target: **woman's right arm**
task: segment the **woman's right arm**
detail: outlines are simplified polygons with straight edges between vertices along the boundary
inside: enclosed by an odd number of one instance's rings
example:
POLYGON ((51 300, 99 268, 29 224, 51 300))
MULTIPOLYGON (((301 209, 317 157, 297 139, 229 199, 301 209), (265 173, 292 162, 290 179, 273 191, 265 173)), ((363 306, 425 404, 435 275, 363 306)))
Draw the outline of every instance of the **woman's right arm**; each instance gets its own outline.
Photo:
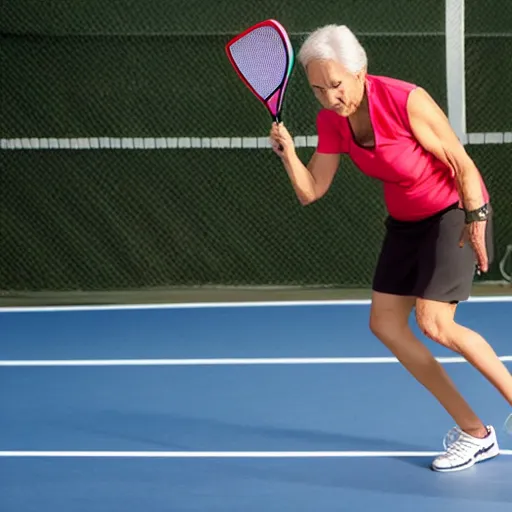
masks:
POLYGON ((286 170, 296 194, 301 204, 305 206, 321 198, 329 189, 340 162, 340 154, 328 154, 315 152, 306 167, 297 156, 292 138, 286 129, 282 124, 278 125, 274 123, 272 127, 270 136, 274 152, 280 157, 286 170))

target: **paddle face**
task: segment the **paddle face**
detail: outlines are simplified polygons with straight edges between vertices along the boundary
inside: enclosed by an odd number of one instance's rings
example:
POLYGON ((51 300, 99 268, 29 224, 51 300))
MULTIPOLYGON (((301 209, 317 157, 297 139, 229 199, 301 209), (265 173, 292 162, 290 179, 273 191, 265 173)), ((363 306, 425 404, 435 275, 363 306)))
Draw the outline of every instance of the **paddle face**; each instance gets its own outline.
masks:
POLYGON ((238 76, 251 91, 265 106, 275 121, 279 122, 282 110, 284 96, 293 67, 295 59, 292 45, 284 28, 276 20, 266 20, 247 29, 228 42, 226 46, 226 53, 238 76))

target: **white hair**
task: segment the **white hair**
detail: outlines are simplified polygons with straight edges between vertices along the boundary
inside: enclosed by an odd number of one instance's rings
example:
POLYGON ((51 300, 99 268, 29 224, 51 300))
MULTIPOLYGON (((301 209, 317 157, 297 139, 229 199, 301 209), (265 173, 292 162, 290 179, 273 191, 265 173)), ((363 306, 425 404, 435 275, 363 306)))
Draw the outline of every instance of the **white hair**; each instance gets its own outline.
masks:
POLYGON ((304 69, 312 59, 328 60, 334 60, 341 64, 350 72, 355 73, 360 71, 367 67, 367 56, 365 50, 351 30, 346 25, 336 25, 332 24, 317 29, 309 35, 303 44, 298 54, 298 58, 304 69))

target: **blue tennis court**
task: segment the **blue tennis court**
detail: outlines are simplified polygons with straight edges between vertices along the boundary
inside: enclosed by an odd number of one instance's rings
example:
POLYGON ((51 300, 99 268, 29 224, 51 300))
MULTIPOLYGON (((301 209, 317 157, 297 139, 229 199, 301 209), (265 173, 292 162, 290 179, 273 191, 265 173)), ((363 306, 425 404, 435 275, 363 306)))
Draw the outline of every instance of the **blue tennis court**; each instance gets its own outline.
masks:
MULTIPOLYGON (((429 469, 430 460, 442 449, 442 437, 454 424, 432 397, 397 363, 368 329, 369 304, 365 301, 331 302, 168 305, 3 309, 0 314, 0 408, 0 508, 2 512, 55 511, 211 511, 350 511, 385 510, 509 512, 512 501, 512 438, 505 433, 502 424, 511 411, 502 397, 469 365, 445 349, 421 338, 443 362, 466 398, 487 423, 495 424, 503 454, 460 473, 438 474, 429 469)), ((483 334, 512 369, 510 330, 512 297, 476 298, 459 306, 458 319, 483 334)))

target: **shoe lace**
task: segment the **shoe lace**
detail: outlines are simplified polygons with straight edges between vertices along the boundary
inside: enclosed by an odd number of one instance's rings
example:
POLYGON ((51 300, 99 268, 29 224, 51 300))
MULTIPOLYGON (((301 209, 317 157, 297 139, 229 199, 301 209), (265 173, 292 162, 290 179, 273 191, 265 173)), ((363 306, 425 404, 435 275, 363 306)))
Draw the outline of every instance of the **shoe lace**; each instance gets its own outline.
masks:
POLYGON ((466 454, 466 448, 474 448, 475 444, 471 439, 465 436, 461 436, 458 440, 450 445, 447 450, 446 455, 449 456, 459 456, 459 454, 462 456, 466 454))
POLYGON ((474 448, 476 445, 476 443, 458 427, 454 427, 447 433, 443 441, 444 446, 446 451, 445 456, 449 457, 454 456, 465 455, 467 448, 474 448))
POLYGON ((445 450, 447 450, 454 444, 458 441, 461 435, 462 430, 458 427, 454 427, 448 431, 443 440, 443 445, 445 450))

